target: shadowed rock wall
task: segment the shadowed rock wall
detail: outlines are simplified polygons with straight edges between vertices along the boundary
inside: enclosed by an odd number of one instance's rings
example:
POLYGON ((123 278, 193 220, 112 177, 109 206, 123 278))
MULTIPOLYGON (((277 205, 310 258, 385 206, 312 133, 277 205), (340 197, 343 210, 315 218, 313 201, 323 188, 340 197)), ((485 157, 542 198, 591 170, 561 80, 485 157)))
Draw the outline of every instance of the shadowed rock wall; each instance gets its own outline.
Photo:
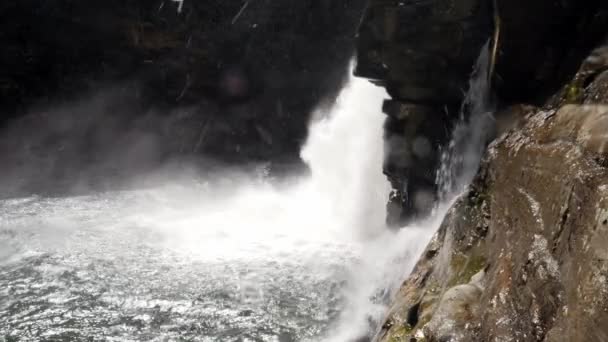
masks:
POLYGON ((207 1, 203 2, 185 1, 179 13, 177 4, 172 1, 105 0, 82 3, 65 0, 43 1, 5 1, 0 8, 3 47, 1 84, 3 116, 19 114, 19 105, 28 106, 32 101, 61 100, 108 82, 134 79, 142 82, 147 100, 159 103, 178 104, 198 103, 202 97, 231 102, 252 97, 259 93, 284 91, 307 90, 312 94, 300 94, 301 101, 315 103, 329 92, 339 90, 352 49, 354 32, 362 9, 362 2, 329 1, 207 1), (237 76, 243 76, 245 84, 235 85, 237 76))
POLYGON ((471 113, 461 107, 475 63, 485 42, 489 42, 490 55, 488 68, 495 99, 499 106, 515 103, 543 104, 575 74, 582 61, 606 34, 608 27, 608 6, 605 1, 554 1, 550 0, 530 1, 435 0, 425 1, 403 0, 370 0, 361 25, 357 44, 358 62, 355 74, 385 87, 392 97, 384 106, 384 112, 389 116, 386 120, 386 158, 384 169, 394 189, 389 206, 389 223, 399 226, 415 217, 427 214, 436 198, 436 176, 442 150, 446 150, 454 124, 462 113, 466 120, 471 113))
POLYGON ((608 118, 606 69, 608 62, 605 48, 600 48, 591 54, 575 76, 541 108, 519 105, 504 110, 498 118, 509 118, 510 125, 506 132, 489 147, 478 175, 468 191, 458 199, 412 273, 400 289, 383 326, 375 337, 379 341, 604 341, 608 338, 608 260, 606 250, 608 230, 608 118))
POLYGON ((72 170, 95 169, 99 177, 104 177, 103 165, 111 165, 114 174, 126 169, 143 170, 153 168, 175 157, 198 158, 239 165, 272 161, 278 164, 299 163, 299 147, 306 136, 310 114, 316 106, 331 102, 345 81, 353 51, 355 31, 364 5, 364 0, 315 1, 311 0, 185 1, 181 4, 168 0, 95 0, 86 2, 66 0, 11 0, 0 3, 0 42, 4 51, 0 57, 0 119, 2 150, 7 151, 0 163, 26 179, 67 178, 72 170))

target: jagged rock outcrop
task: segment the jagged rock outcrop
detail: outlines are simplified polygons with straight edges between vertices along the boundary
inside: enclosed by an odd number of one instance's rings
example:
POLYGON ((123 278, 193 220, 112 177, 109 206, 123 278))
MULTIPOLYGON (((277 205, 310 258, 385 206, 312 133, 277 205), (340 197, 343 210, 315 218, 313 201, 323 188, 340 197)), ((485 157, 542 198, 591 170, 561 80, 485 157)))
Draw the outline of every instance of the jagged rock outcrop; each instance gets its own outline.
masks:
POLYGON ((608 18, 608 6, 605 2, 597 0, 583 2, 571 0, 564 1, 540 0, 533 3, 523 0, 467 0, 463 1, 447 0, 416 1, 408 0, 370 0, 361 25, 357 42, 358 64, 355 73, 385 87, 394 100, 409 103, 437 105, 459 105, 479 51, 486 41, 491 40, 493 46, 492 69, 493 87, 498 97, 505 102, 535 102, 542 103, 577 72, 581 62, 605 35, 608 18))
POLYGON ((428 198, 432 201, 437 191, 435 183, 440 153, 446 149, 452 127, 460 114, 469 115, 468 110, 461 111, 461 107, 475 61, 485 43, 489 41, 490 56, 489 64, 491 83, 498 102, 502 105, 524 102, 542 104, 575 74, 582 60, 603 36, 608 28, 608 5, 601 1, 525 1, 497 0, 493 1, 471 0, 460 1, 448 0, 415 1, 411 0, 370 0, 360 29, 358 41, 358 65, 355 73, 385 87, 392 97, 385 106, 387 151, 384 169, 394 189, 389 206, 389 223, 399 226, 414 217, 428 213, 428 198))
POLYGON ((374 83, 385 87, 392 98, 384 106, 384 112, 388 115, 385 126, 386 154, 384 170, 394 189, 389 205, 388 223, 397 226, 418 215, 426 213, 426 209, 435 199, 436 190, 435 183, 440 150, 447 143, 453 122, 458 115, 463 97, 463 93, 481 48, 491 35, 493 18, 490 2, 474 0, 456 1, 441 0, 425 1, 395 1, 370 0, 359 30, 357 45, 357 55, 358 61, 355 75, 371 79, 374 83))
POLYGON ((511 115, 514 126, 491 144, 482 163, 480 172, 468 191, 457 200, 411 275, 401 288, 382 328, 376 337, 377 341, 547 341, 605 341, 608 337, 608 165, 608 105, 606 101, 605 53, 600 49, 585 62, 581 70, 544 108, 517 106, 504 111, 502 115, 511 115), (580 89, 577 82, 583 78, 589 80, 580 89))

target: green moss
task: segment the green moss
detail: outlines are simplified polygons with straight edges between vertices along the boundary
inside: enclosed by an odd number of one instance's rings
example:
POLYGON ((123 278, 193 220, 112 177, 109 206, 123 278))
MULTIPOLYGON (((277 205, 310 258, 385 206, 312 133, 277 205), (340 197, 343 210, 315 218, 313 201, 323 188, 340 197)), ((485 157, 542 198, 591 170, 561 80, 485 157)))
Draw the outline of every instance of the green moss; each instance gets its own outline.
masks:
POLYGON ((471 252, 469 256, 457 253, 453 254, 450 263, 451 270, 453 275, 448 283, 448 287, 469 283, 474 275, 480 272, 485 267, 486 263, 485 257, 481 255, 477 249, 471 250, 471 252))
POLYGON ((576 82, 569 85, 568 86, 566 90, 565 99, 566 103, 573 104, 578 104, 582 103, 583 99, 583 89, 579 86, 577 82, 576 82))
POLYGON ((407 325, 408 324, 401 326, 394 329, 393 329, 388 337, 388 341, 391 342, 409 342, 409 337, 410 339, 413 328, 407 325))

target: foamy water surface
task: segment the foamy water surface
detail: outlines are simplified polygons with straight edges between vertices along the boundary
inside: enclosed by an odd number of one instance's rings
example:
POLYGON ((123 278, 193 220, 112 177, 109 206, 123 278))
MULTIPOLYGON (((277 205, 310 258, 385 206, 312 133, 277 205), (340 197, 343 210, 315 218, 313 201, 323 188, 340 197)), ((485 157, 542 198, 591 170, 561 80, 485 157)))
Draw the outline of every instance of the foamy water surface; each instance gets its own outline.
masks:
POLYGON ((398 232, 392 232, 383 225, 388 186, 381 170, 383 155, 381 102, 387 94, 365 81, 352 79, 334 107, 312 124, 309 139, 301 155, 310 166, 311 174, 278 184, 262 176, 250 175, 225 179, 196 179, 166 183, 153 189, 104 193, 81 197, 61 198, 33 197, 0 201, 0 338, 25 340, 209 341, 348 341, 373 332, 374 323, 381 319, 392 292, 401 282, 434 232, 442 215, 398 232))

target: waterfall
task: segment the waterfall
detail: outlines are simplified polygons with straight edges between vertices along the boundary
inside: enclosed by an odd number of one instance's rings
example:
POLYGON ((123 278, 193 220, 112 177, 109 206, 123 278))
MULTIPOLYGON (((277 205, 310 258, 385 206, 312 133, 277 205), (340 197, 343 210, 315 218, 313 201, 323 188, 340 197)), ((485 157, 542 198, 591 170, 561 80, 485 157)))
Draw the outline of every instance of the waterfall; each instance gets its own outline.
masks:
POLYGON ((445 199, 460 193, 469 185, 478 170, 480 159, 488 141, 493 134, 494 120, 493 114, 494 109, 491 97, 490 86, 490 42, 487 42, 482 48, 469 83, 469 87, 462 105, 459 120, 454 128, 450 142, 441 155, 441 161, 437 177, 437 182, 440 194, 440 198, 445 199))
MULTIPOLYGON (((352 76, 333 107, 318 109, 301 156, 309 164, 310 174, 277 184, 262 173, 254 176, 227 172, 217 179, 202 179, 191 174, 180 177, 175 174, 152 189, 101 193, 87 196, 63 198, 34 197, 0 201, 0 335, 26 340, 57 339, 68 334, 74 339, 104 338, 126 340, 170 340, 241 341, 245 340, 346 342, 369 336, 383 319, 390 301, 438 227, 451 201, 447 197, 431 217, 394 232, 386 228, 384 222, 389 186, 381 168, 384 155, 382 101, 388 96, 383 89, 352 76), (11 288, 21 289, 8 295, 11 288)), ((481 125, 464 125, 453 135, 468 144, 454 143, 454 147, 467 146, 478 156, 481 125), (469 141, 462 136, 479 137, 469 141)), ((455 162, 468 172, 456 174, 457 184, 464 184, 476 161, 446 157, 446 171, 455 162)), ((469 103, 477 103, 472 94, 469 103)))
POLYGON ((405 258, 406 242, 418 245, 415 234, 397 244, 383 224, 389 185, 382 172, 384 115, 380 111, 386 92, 364 80, 351 77, 334 105, 317 111, 310 128, 310 135, 301 153, 311 174, 276 183, 262 172, 258 175, 229 172, 212 179, 173 173, 156 187, 143 190, 100 193, 81 197, 55 198, 34 197, 0 201, 0 336, 10 335, 23 340, 52 339, 69 332, 74 339, 105 338, 148 340, 153 338, 222 341, 263 340, 319 341, 341 333, 345 325, 365 333, 370 311, 377 320, 385 308, 385 302, 368 299, 381 293, 396 257, 405 258), (25 286, 25 290, 9 296, 7 290, 16 286, 25 286), (383 248, 390 243, 393 251, 383 248))
POLYGON ((349 300, 350 307, 344 311, 341 323, 329 341, 334 342, 353 341, 379 328, 388 308, 386 304, 390 302, 397 291, 414 266, 417 259, 441 224, 447 212, 455 200, 470 183, 477 172, 486 144, 491 136, 494 118, 492 114, 494 110, 491 97, 489 80, 490 60, 489 43, 483 46, 473 71, 461 110, 459 120, 452 133, 451 141, 442 154, 437 179, 441 202, 428 218, 414 222, 394 233, 387 232, 377 239, 370 241, 363 253, 364 256, 356 277, 350 283, 352 287, 349 300))
POLYGON ((311 168, 311 177, 308 181, 312 191, 321 196, 317 199, 338 216, 339 223, 348 231, 361 233, 366 236, 375 235, 384 231, 385 213, 385 204, 388 198, 389 186, 382 170, 384 152, 383 141, 383 123, 384 117, 380 110, 383 100, 388 96, 383 88, 377 87, 366 81, 351 76, 346 86, 332 108, 318 111, 314 116, 321 119, 312 122, 308 140, 301 152, 301 157, 311 168))

